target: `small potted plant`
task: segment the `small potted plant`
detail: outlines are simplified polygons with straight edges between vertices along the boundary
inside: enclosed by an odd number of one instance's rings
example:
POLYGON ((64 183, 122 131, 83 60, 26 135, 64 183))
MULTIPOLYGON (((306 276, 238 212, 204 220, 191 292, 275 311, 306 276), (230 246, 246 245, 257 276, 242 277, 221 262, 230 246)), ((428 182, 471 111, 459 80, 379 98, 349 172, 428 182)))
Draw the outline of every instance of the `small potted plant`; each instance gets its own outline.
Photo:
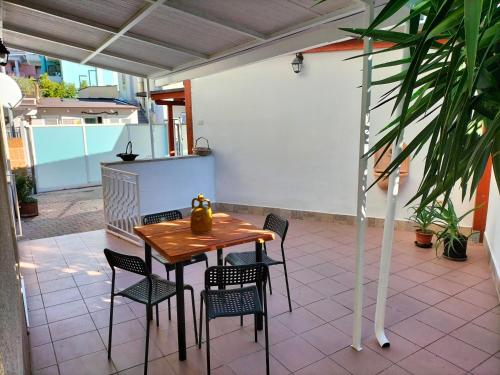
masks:
POLYGON ((32 178, 28 175, 20 174, 16 176, 16 186, 18 202, 19 202, 20 216, 24 218, 38 216, 38 203, 37 199, 32 196, 33 182, 32 178))
POLYGON ((442 242, 443 246, 443 256, 448 259, 456 261, 465 261, 467 258, 466 250, 467 251, 468 236, 460 232, 459 224, 464 218, 477 208, 472 208, 462 215, 458 216, 451 201, 449 200, 439 208, 437 216, 436 223, 441 229, 436 232, 437 239, 436 244, 436 253, 438 247, 442 242))
POLYGON ((435 232, 429 227, 435 222, 436 218, 436 209, 434 204, 425 207, 421 209, 417 206, 412 208, 413 214, 408 218, 415 223, 417 228, 415 231, 416 235, 415 246, 423 248, 432 248, 432 239, 435 232))

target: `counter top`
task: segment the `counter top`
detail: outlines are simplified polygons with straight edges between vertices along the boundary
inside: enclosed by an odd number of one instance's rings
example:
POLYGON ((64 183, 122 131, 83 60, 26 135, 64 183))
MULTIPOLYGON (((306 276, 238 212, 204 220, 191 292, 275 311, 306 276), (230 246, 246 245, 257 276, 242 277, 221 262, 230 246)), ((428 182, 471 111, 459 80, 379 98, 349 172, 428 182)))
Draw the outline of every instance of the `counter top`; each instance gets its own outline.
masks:
POLYGON ((204 156, 194 155, 184 155, 186 156, 181 156, 167 157, 150 159, 139 159, 132 161, 121 161, 121 160, 110 162, 101 162, 101 165, 105 166, 109 166, 127 164, 133 164, 144 163, 162 161, 170 161, 182 159, 189 159, 202 157, 204 156))

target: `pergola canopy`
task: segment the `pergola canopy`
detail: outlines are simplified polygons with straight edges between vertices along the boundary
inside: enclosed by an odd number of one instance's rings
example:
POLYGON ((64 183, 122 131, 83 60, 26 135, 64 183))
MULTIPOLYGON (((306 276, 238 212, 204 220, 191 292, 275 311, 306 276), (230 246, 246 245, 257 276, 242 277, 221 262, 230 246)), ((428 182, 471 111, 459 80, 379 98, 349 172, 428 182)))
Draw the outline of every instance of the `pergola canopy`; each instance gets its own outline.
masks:
MULTIPOLYGON (((160 85, 219 71, 225 69, 318 45, 329 43, 346 37, 337 27, 360 24, 364 8, 362 0, 328 0, 316 6, 317 0, 108 0, 35 0, 3 0, 3 38, 9 47, 96 66, 143 77, 155 78, 160 85)), ((376 1, 379 6, 388 1, 376 1)))

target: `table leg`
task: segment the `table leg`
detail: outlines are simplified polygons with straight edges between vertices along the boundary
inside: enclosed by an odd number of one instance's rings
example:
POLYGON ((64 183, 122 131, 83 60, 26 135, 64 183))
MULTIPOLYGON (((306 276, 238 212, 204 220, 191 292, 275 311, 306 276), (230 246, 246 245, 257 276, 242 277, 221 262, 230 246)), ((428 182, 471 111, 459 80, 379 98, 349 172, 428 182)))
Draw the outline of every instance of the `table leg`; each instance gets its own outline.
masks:
MULTIPOLYGON (((257 263, 262 262, 263 242, 261 241, 256 241, 256 261, 257 263)), ((257 330, 262 330, 263 328, 263 318, 262 314, 256 314, 255 320, 255 324, 257 328, 257 330)), ((263 293, 262 284, 263 283, 259 282, 257 284, 257 288, 260 300, 262 301, 263 299, 263 293)))
MULTIPOLYGON (((145 262, 147 267, 150 272, 152 272, 152 263, 151 246, 146 243, 145 244, 145 262)), ((151 307, 147 307, 147 317, 148 321, 153 319, 152 307, 150 306, 151 307)))
POLYGON ((186 360, 186 342, 185 319, 184 289, 184 278, 183 276, 184 262, 177 262, 176 265, 175 280, 176 278, 176 293, 177 315, 178 344, 179 356, 179 360, 182 361, 186 360))

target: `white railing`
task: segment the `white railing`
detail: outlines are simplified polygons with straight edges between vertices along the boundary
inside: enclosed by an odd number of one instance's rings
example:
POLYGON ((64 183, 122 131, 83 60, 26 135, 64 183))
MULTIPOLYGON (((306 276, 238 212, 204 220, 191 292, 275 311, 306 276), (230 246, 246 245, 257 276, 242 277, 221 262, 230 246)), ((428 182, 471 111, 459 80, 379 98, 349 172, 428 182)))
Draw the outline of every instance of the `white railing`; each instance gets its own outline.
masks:
POLYGON ((104 208, 106 230, 118 236, 137 244, 141 244, 141 240, 134 234, 133 230, 134 226, 139 225, 141 221, 139 193, 139 179, 137 174, 103 166, 101 168, 104 208))

